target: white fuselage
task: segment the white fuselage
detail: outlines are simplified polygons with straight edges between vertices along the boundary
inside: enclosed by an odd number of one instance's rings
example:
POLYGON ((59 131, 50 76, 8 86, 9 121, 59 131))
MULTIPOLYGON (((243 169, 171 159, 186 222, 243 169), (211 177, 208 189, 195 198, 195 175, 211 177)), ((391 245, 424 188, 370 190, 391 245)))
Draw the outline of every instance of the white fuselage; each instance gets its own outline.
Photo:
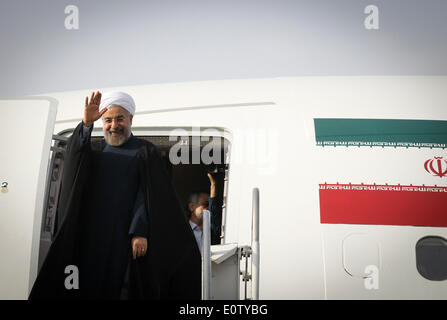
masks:
MULTIPOLYGON (((206 129, 213 129, 230 142, 228 187, 226 196, 225 243, 251 244, 252 190, 257 187, 260 192, 260 276, 259 299, 447 299, 447 281, 433 281, 422 277, 416 267, 416 242, 426 236, 439 236, 447 239, 447 229, 442 226, 415 226, 403 218, 400 225, 375 222, 370 224, 354 223, 342 219, 337 222, 322 223, 320 186, 325 184, 447 186, 447 177, 436 176, 424 170, 424 162, 435 157, 447 157, 445 148, 430 148, 356 145, 322 146, 316 143, 315 119, 344 119, 447 120, 447 77, 302 77, 288 78, 217 81, 136 86, 92 90, 107 91, 117 89, 128 93, 134 98, 137 107, 132 126, 133 135, 169 134, 173 128, 181 128, 193 135, 206 129)), ((59 102, 54 135, 73 128, 82 120, 84 98, 91 92, 84 90, 73 92, 46 94, 59 102)), ((99 120, 95 134, 101 135, 101 124, 99 120)), ((347 208, 351 216, 356 214, 355 208, 347 208)))

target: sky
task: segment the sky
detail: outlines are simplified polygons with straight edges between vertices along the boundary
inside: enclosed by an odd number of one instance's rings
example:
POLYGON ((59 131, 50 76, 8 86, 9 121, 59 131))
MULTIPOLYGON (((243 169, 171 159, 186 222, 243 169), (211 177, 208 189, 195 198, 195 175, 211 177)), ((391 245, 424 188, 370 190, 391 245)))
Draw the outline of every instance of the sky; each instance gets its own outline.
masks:
POLYGON ((0 96, 22 96, 53 92, 161 83, 210 80, 306 76, 375 75, 447 75, 447 0, 301 0, 125 0, 0 0, 0 96), (364 12, 368 6, 374 6, 374 11, 364 12), (74 6, 78 12, 65 10, 74 6))

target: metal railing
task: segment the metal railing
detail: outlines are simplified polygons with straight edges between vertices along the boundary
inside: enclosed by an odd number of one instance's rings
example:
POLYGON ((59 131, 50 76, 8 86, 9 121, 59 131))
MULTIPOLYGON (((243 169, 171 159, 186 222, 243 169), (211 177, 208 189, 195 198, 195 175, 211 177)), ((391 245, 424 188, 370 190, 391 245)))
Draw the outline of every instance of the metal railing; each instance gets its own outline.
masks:
POLYGON ((254 301, 259 299, 259 268, 260 262, 259 255, 260 251, 259 236, 259 189, 254 187, 252 197, 252 230, 251 251, 252 267, 251 278, 252 282, 251 291, 251 297, 254 301))
POLYGON ((211 300, 211 252, 210 248, 211 242, 210 216, 210 211, 204 209, 202 214, 203 220, 203 227, 202 250, 202 300, 211 300))

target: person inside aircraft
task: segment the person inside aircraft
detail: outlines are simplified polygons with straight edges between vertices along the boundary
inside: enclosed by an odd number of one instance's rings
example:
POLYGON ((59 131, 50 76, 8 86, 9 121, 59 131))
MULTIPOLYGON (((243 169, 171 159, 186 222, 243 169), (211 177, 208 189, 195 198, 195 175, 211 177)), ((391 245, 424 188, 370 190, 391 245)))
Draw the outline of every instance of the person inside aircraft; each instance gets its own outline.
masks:
POLYGON ((188 219, 195 236, 197 244, 200 250, 202 250, 203 224, 203 215, 202 217, 203 210, 210 210, 211 238, 211 245, 221 244, 220 243, 222 212, 222 207, 218 202, 216 195, 216 182, 211 173, 208 173, 208 177, 210 181, 210 193, 202 192, 192 192, 188 198, 186 215, 188 219))
POLYGON ((84 116, 69 139, 62 180, 61 195, 58 211, 62 222, 39 273, 29 297, 31 299, 65 298, 96 299, 201 299, 200 253, 196 246, 194 236, 187 222, 171 181, 167 174, 158 151, 152 143, 135 137, 130 130, 135 112, 135 104, 131 96, 122 92, 111 92, 103 95, 98 92, 85 99, 84 116), (101 118, 103 122, 104 140, 92 141, 91 135, 95 121, 101 118), (78 271, 67 275, 67 267, 74 267, 78 271))

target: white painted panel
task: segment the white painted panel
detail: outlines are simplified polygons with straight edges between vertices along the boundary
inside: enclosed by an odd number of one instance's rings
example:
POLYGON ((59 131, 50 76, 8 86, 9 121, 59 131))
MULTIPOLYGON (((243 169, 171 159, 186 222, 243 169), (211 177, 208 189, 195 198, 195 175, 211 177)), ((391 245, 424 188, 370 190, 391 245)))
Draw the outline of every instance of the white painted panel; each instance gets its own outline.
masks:
POLYGON ((45 191, 45 186, 49 160, 51 140, 56 114, 56 105, 54 100, 33 99, 20 99, 0 100, 0 114, 4 120, 1 127, 0 146, 2 153, 0 160, 0 180, 7 183, 7 189, 0 193, 0 256, 2 261, 0 265, 0 299, 27 299, 32 285, 37 275, 39 241, 45 191))

